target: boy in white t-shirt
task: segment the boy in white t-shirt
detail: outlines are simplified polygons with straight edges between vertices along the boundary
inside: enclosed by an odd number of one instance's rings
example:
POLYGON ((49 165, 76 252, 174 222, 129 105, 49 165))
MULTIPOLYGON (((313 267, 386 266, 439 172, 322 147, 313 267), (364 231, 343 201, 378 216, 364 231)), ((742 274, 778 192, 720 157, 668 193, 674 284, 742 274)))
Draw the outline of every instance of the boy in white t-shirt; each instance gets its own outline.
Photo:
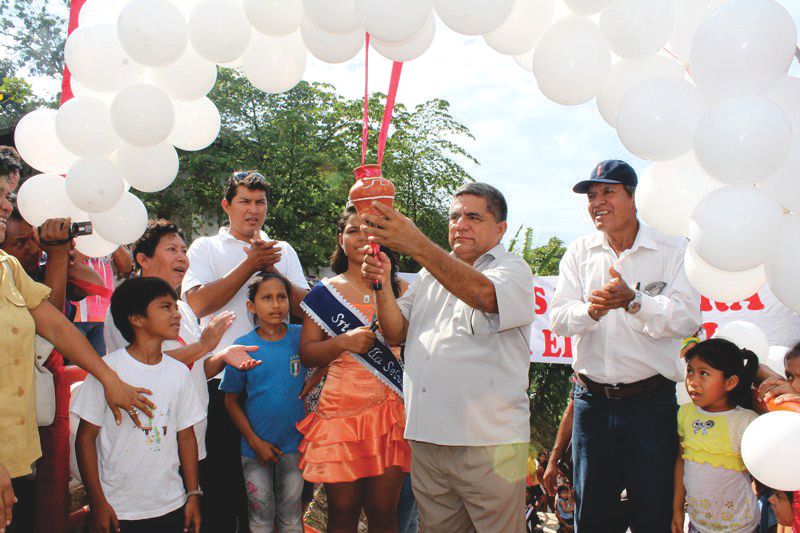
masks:
POLYGON ((177 339, 181 318, 176 304, 178 296, 165 280, 157 278, 135 278, 127 281, 117 288, 111 300, 111 311, 115 324, 130 345, 107 355, 104 360, 122 379, 153 392, 150 398, 155 405, 154 414, 144 429, 137 428, 130 420, 117 425, 105 402, 103 388, 92 376, 88 377, 75 398, 72 411, 81 418, 76 440, 76 451, 80 473, 88 495, 93 530, 133 533, 177 533, 190 530, 198 533, 200 529, 200 489, 198 479, 198 447, 192 426, 206 417, 206 412, 199 399, 187 366, 161 353, 162 341, 177 339))

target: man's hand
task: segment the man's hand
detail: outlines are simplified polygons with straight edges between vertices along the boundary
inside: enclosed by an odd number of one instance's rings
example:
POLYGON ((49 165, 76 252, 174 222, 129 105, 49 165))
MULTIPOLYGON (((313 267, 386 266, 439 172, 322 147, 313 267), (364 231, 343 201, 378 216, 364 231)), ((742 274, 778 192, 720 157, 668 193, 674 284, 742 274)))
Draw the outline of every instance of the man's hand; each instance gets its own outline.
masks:
POLYGON ((133 387, 124 382, 115 374, 113 374, 113 380, 109 383, 104 383, 105 397, 107 402, 113 413, 117 425, 121 424, 122 419, 120 409, 127 412, 137 427, 141 428, 143 427, 137 415, 136 408, 152 419, 153 415, 151 409, 155 409, 155 405, 143 395, 152 395, 151 391, 144 388, 133 387))
POLYGON ((249 443, 255 452, 260 464, 265 466, 271 463, 277 463, 279 459, 278 456, 282 455, 282 451, 269 442, 256 438, 253 443, 249 443))
POLYGON ((42 250, 46 252, 50 257, 59 254, 69 254, 71 246, 69 231, 71 223, 71 218, 53 218, 45 221, 38 232, 34 227, 34 237, 42 250), (46 242, 62 242, 60 244, 51 245, 46 242))
POLYGON ((8 526, 12 519, 13 506, 16 501, 9 473, 1 463, 0 465, 0 531, 5 531, 6 526, 8 526))
POLYGON ((373 200, 372 206, 375 210, 380 211, 380 215, 365 214, 360 217, 366 223, 361 225, 361 230, 367 233, 369 242, 385 246, 399 253, 413 256, 421 250, 429 241, 410 219, 404 216, 398 211, 373 200))
POLYGON ((766 402, 782 395, 793 394, 797 392, 792 386, 790 382, 782 378, 771 377, 763 381, 757 389, 757 394, 761 401, 766 402))
POLYGON ((776 405, 780 405, 786 403, 794 403, 798 404, 797 409, 800 412, 800 393, 794 392, 779 395, 775 398, 773 403, 776 405))
POLYGON ((391 263, 389 258, 384 252, 380 252, 377 258, 371 254, 371 249, 369 245, 364 247, 366 254, 362 266, 362 276, 369 285, 376 282, 380 282, 385 286, 391 286, 391 263))
POLYGON ((543 488, 549 496, 556 496, 557 490, 558 460, 554 460, 554 455, 551 455, 550 457, 542 479, 543 488))
POLYGON ((262 364, 262 361, 254 359, 248 353, 258 351, 258 346, 252 346, 232 345, 220 352, 219 352, 226 364, 238 369, 246 371, 262 364))
POLYGON ((120 531, 119 522, 114 509, 105 501, 98 504, 90 505, 90 525, 92 533, 108 533, 120 531))
POLYGON ((339 335, 335 338, 339 348, 344 351, 348 351, 352 353, 359 354, 365 353, 374 345, 376 337, 375 333, 367 326, 362 326, 357 328, 350 330, 343 334, 339 335))
POLYGON ((212 352, 218 345, 225 332, 231 327, 235 320, 235 314, 231 311, 224 311, 215 316, 203 330, 201 334, 200 341, 206 353, 212 352))
POLYGON ((608 314, 609 310, 607 309, 602 309, 594 304, 589 305, 588 314, 593 320, 598 321, 604 316, 608 314))
POLYGON ((201 517, 199 495, 194 495, 189 497, 188 498, 184 510, 185 517, 184 526, 184 532, 189 533, 187 532, 199 533, 201 525, 201 517))
POLYGON ((253 239, 250 241, 251 245, 249 248, 245 247, 244 249, 247 253, 247 261, 253 273, 261 271, 275 272, 275 265, 281 258, 280 248, 275 246, 278 241, 264 241, 260 239, 253 239))
POLYGON ((635 291, 629 287, 612 265, 609 271, 612 279, 600 290, 592 291, 589 301, 592 305, 590 308, 590 317, 592 308, 596 308, 596 312, 603 311, 607 312, 610 310, 620 308, 626 308, 635 295, 635 291))

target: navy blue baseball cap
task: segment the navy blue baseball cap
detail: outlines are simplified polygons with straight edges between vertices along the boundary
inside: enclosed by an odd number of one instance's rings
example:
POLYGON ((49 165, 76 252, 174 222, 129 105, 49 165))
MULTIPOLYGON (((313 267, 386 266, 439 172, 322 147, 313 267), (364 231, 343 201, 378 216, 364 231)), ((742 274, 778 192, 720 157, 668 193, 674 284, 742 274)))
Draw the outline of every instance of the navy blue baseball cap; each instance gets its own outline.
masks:
POLYGON ((595 183, 606 183, 628 185, 636 187, 638 183, 638 179, 635 171, 630 165, 623 161, 619 160, 606 160, 597 164, 590 175, 590 179, 581 181, 572 188, 575 193, 583 194, 587 193, 590 186, 595 183))

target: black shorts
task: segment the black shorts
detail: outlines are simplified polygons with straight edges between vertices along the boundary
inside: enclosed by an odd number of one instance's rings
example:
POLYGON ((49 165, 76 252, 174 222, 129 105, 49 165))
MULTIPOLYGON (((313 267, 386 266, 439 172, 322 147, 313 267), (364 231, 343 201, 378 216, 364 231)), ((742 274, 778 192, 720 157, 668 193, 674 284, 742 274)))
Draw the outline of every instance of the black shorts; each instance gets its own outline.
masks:
POLYGON ((537 498, 544 495, 544 493, 541 487, 541 485, 535 485, 527 487, 527 489, 529 496, 533 498, 537 498))

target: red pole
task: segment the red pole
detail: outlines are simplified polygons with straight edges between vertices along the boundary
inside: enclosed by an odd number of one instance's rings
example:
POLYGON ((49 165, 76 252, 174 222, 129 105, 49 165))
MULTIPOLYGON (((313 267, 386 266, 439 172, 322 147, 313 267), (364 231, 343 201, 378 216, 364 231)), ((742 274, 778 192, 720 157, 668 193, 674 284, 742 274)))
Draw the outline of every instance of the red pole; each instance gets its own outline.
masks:
MULTIPOLYGON (((86 0, 71 0, 67 37, 78 27, 79 19, 79 12, 86 0)), ((70 99, 74 96, 72 92, 70 84, 71 75, 65 63, 62 82, 61 100, 60 103, 62 104, 70 99)))

